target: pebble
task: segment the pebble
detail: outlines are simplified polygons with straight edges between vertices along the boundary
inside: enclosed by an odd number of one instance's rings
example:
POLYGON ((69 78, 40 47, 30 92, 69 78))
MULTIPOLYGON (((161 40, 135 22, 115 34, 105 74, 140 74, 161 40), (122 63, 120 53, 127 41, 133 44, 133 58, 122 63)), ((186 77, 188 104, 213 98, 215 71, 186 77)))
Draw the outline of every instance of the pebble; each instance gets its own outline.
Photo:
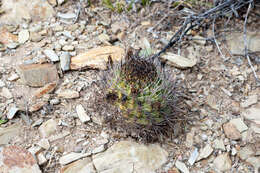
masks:
POLYGON ((12 49, 16 49, 19 45, 19 43, 11 42, 13 43, 9 43, 5 46, 7 46, 7 48, 12 49))
POLYGON ((80 104, 76 106, 76 111, 79 118, 82 123, 84 123, 90 121, 90 119, 89 114, 88 116, 85 110, 82 105, 81 106, 80 104))
POLYGON ((206 39, 205 38, 198 35, 197 35, 193 37, 193 41, 198 44, 203 45, 207 44, 206 43, 206 39))
POLYGON ((196 66, 197 60, 195 59, 189 59, 179 55, 171 53, 167 52, 169 53, 165 53, 167 54, 162 56, 162 58, 165 60, 167 60, 167 63, 175 67, 182 69, 193 67, 195 64, 196 66))
POLYGON ((260 165, 260 157, 251 157, 247 159, 246 162, 252 165, 255 169, 255 173, 259 173, 260 165))
POLYGON ((72 51, 76 48, 72 45, 66 45, 62 47, 62 50, 67 51, 72 51))
POLYGON ((70 54, 67 52, 62 52, 61 56, 60 57, 60 66, 62 70, 62 71, 66 71, 70 70, 70 66, 71 58, 70 54))
POLYGON ((58 56, 55 52, 56 51, 54 51, 50 49, 47 49, 43 51, 44 53, 52 62, 56 62, 60 60, 58 56))
POLYGON ((238 140, 242 138, 242 137, 239 131, 236 127, 235 125, 230 122, 225 124, 224 123, 223 127, 225 135, 230 139, 234 140, 238 140))
POLYGON ((15 106, 14 106, 10 108, 7 114, 7 118, 9 119, 13 119, 13 118, 18 111, 19 109, 15 106))
POLYGON ((28 39, 29 41, 30 35, 28 30, 21 30, 18 35, 18 42, 21 44, 25 43, 28 39))
POLYGON ((225 151, 225 147, 224 143, 222 139, 215 139, 214 141, 214 145, 212 146, 216 149, 219 149, 223 151, 225 151))
POLYGON ((56 132, 57 128, 57 122, 55 120, 51 119, 49 119, 49 120, 43 123, 39 128, 39 130, 41 137, 45 138, 48 137, 56 132))
POLYGON ((202 159, 204 159, 210 156, 213 151, 212 146, 211 148, 210 144, 207 144, 205 147, 200 150, 200 152, 199 156, 197 160, 198 161, 202 159))
POLYGON ((218 155, 213 162, 215 168, 220 171, 224 172, 230 170, 231 168, 231 164, 232 162, 228 155, 228 153, 223 153, 225 154, 218 155))
POLYGON ((177 160, 175 164, 176 168, 178 168, 181 172, 185 173, 189 173, 189 171, 185 164, 182 162, 178 160, 177 160))
POLYGON ((50 104, 54 105, 58 105, 60 102, 61 101, 57 98, 52 99, 50 100, 50 104))

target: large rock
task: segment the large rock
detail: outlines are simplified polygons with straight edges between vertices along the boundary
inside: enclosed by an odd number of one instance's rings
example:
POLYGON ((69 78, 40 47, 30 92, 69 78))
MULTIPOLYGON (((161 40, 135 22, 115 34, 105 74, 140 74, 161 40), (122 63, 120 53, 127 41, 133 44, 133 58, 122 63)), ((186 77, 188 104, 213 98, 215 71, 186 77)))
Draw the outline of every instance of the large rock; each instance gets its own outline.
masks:
POLYGON ((153 144, 151 145, 145 145, 127 141, 123 141, 114 145, 105 152, 93 156, 93 161, 94 165, 98 172, 103 173, 112 173, 116 172, 125 173, 130 173, 134 172, 139 173, 150 173, 161 167, 161 165, 167 161, 168 153, 158 145, 153 144))
POLYGON ((30 152, 24 149, 17 146, 9 146, 1 149, 0 147, 0 172, 3 173, 41 173, 41 171, 38 166, 36 161, 33 156, 30 152))
POLYGON ((28 65, 22 65, 18 66, 18 70, 20 74, 20 76, 24 83, 32 87, 40 87, 44 86, 49 83, 57 82, 59 77, 58 76, 57 70, 55 65, 49 64, 30 64, 28 65))
POLYGON ((45 20, 50 18, 54 15, 54 11, 52 7, 48 3, 47 1, 37 0, 2 0, 2 4, 1 8, 6 12, 4 14, 0 16, 0 24, 20 24, 23 20, 23 19, 36 21, 45 20))
MULTIPOLYGON (((231 53, 234 54, 244 54, 244 37, 243 33, 231 33, 227 38, 227 44, 229 48, 231 53)), ((260 42, 260 32, 257 33, 249 32, 247 34, 247 39, 248 49, 252 51, 253 52, 259 52, 260 50, 260 46, 259 48, 260 42)))

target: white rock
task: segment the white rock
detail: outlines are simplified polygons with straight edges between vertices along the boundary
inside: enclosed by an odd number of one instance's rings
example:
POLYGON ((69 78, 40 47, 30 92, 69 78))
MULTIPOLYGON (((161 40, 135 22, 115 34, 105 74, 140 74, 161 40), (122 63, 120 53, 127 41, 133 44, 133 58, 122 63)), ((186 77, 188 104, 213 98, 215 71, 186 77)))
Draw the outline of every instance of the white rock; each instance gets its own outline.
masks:
POLYGON ((76 16, 76 14, 72 13, 57 13, 57 16, 63 19, 74 19, 76 16))
POLYGON ((79 118, 82 123, 84 123, 90 121, 90 118, 87 114, 85 110, 82 105, 81 106, 80 104, 76 106, 76 111, 79 118))
POLYGON ((42 151, 41 153, 37 154, 37 160, 39 165, 43 165, 43 164, 47 163, 47 160, 44 155, 42 151))
POLYGON ((43 138, 48 137, 56 132, 57 128, 57 122, 55 120, 51 119, 49 119, 49 120, 45 122, 39 127, 39 131, 41 135, 43 138))
POLYGON ((0 81, 0 88, 4 87, 5 85, 5 84, 1 79, 0 81))
POLYGON ((72 45, 64 45, 62 48, 62 50, 67 51, 72 51, 76 48, 72 45))
POLYGON ((181 172, 185 173, 189 173, 189 171, 185 164, 182 162, 177 160, 175 164, 176 168, 178 168, 181 172))
POLYGON ((245 161, 252 165, 255 169, 255 173, 259 172, 257 173, 259 173, 260 165, 260 157, 251 157, 249 158, 245 161))
POLYGON ((236 118, 238 119, 232 119, 230 122, 236 126, 236 128, 240 131, 238 132, 243 132, 247 130, 248 128, 241 118, 236 118))
POLYGON ((1 95, 6 98, 9 99, 13 98, 13 96, 9 89, 5 87, 3 87, 2 90, 1 95))
POLYGON ((72 162, 80 159, 91 155, 90 153, 77 153, 74 152, 70 153, 61 157, 59 160, 59 162, 61 165, 65 165, 72 162))
POLYGON ((28 39, 29 41, 30 35, 28 30, 21 30, 18 35, 18 42, 21 44, 25 43, 28 39))
POLYGON ((240 107, 246 108, 256 103, 257 103, 258 99, 258 97, 255 93, 255 95, 251 95, 246 99, 248 100, 246 100, 240 104, 242 106, 240 107))
POLYGON ((105 152, 98 154, 93 156, 93 162, 97 172, 105 172, 105 171, 109 172, 132 173, 133 171, 133 166, 136 173, 151 173, 162 166, 167 161, 168 153, 158 145, 153 144, 149 145, 138 144, 138 143, 127 141, 122 141, 115 144, 105 152))
POLYGON ((62 70, 62 71, 66 71, 70 70, 71 55, 67 52, 63 52, 60 57, 60 66, 62 70))
POLYGON ((49 139, 44 138, 42 139, 36 144, 47 150, 50 148, 50 144, 48 140, 49 139))
POLYGON ((242 115, 247 119, 253 121, 257 124, 260 125, 260 115, 259 117, 260 113, 260 107, 259 107, 260 105, 257 105, 257 107, 250 108, 243 112, 242 115))
POLYGON ((20 78, 19 77, 16 73, 14 74, 13 74, 6 80, 13 81, 14 81, 20 78))
POLYGON ((19 109, 15 106, 14 106, 10 108, 7 114, 7 118, 10 119, 12 119, 16 113, 17 113, 19 109))
POLYGON ((9 143, 10 141, 18 136, 20 131, 21 131, 22 127, 20 124, 14 124, 12 125, 11 125, 5 128, 1 128, 0 126, 0 146, 3 145, 5 145, 9 143))
POLYGON ((228 153, 224 153, 226 154, 222 154, 218 156, 217 156, 213 162, 214 166, 217 170, 225 172, 226 171, 230 170, 231 168, 231 163, 232 163, 228 155, 228 153))
POLYGON ((240 159, 245 160, 250 157, 254 155, 255 152, 252 147, 248 145, 249 146, 246 146, 240 149, 239 153, 238 154, 240 158, 240 159))
POLYGON ((199 155, 198 149, 196 148, 195 148, 190 157, 188 161, 190 165, 193 165, 197 159, 199 155))
POLYGON ((50 49, 47 49, 43 51, 46 56, 53 62, 56 62, 60 60, 58 56, 54 51, 50 49))
POLYGON ((211 155, 211 154, 213 151, 212 146, 211 148, 210 144, 207 144, 205 147, 200 150, 200 152, 199 156, 197 160, 198 161, 202 159, 204 159, 211 155))
POLYGON ((223 151, 225 151, 225 147, 224 143, 222 139, 215 139, 214 142, 214 147, 215 149, 219 149, 223 151))
POLYGON ((66 90, 62 90, 58 93, 58 97, 69 99, 78 98, 80 96, 79 93, 79 92, 73 90, 67 89, 66 90))
POLYGON ((163 59, 167 60, 167 61, 169 64, 182 69, 192 67, 195 65, 196 65, 197 61, 195 58, 191 59, 186 58, 182 56, 171 53, 167 53, 167 54, 162 56, 163 59))

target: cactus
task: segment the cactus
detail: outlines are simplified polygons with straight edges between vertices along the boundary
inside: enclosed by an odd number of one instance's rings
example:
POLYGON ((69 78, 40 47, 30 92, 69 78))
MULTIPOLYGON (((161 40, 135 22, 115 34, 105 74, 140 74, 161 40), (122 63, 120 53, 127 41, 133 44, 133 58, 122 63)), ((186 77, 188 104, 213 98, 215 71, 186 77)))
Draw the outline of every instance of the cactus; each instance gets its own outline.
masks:
POLYGON ((163 136, 169 136, 169 133, 172 133, 175 124, 181 122, 181 111, 176 106, 178 103, 177 93, 173 83, 169 82, 161 71, 161 68, 156 68, 155 64, 148 58, 141 58, 133 54, 130 50, 125 57, 125 62, 111 69, 113 72, 111 79, 110 78, 106 97, 108 101, 119 109, 121 115, 116 115, 113 117, 114 121, 113 126, 121 125, 130 134, 137 134, 137 138, 143 139, 147 142, 154 141, 158 141, 163 136))

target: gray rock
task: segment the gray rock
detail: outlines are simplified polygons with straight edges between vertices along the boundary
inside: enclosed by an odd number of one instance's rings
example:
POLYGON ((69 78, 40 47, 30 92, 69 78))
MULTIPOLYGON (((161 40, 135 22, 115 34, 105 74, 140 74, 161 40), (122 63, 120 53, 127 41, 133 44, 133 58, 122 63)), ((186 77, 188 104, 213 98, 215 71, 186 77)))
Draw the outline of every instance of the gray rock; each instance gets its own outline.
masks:
POLYGON ((76 111, 79 118, 82 123, 84 123, 90 121, 90 117, 89 116, 86 112, 82 105, 80 104, 76 106, 76 111))
POLYGON ((7 114, 7 118, 10 119, 12 119, 16 113, 17 113, 19 109, 15 106, 14 106, 10 108, 7 114))
POLYGON ((182 162, 177 160, 175 164, 176 168, 178 168, 181 172, 185 173, 189 173, 189 171, 185 164, 182 162))
POLYGON ((224 172, 230 170, 231 168, 231 163, 232 163, 228 155, 228 153, 223 153, 225 154, 218 155, 213 162, 215 168, 220 171, 224 172))
POLYGON ((214 147, 215 149, 219 149, 223 151, 225 151, 225 147, 224 143, 222 139, 215 139, 214 142, 214 147))
POLYGON ((251 156, 253 156, 255 152, 251 146, 249 145, 246 146, 240 149, 240 152, 239 150, 238 154, 240 158, 240 159, 245 160, 251 156))
POLYGON ((9 43, 5 46, 7 46, 7 48, 12 49, 16 49, 19 45, 19 43, 11 42, 13 43, 9 43))
POLYGON ((138 144, 138 143, 127 141, 122 141, 116 144, 115 144, 105 152, 98 154, 93 156, 93 162, 98 172, 103 173, 113 172, 128 173, 133 173, 133 168, 136 173, 148 173, 153 172, 157 169, 161 167, 167 161, 168 153, 158 145, 153 144, 149 145, 138 144))
POLYGON ((62 71, 66 71, 70 70, 70 66, 71 58, 70 54, 67 52, 63 52, 60 57, 60 66, 62 70, 62 71))
POLYGON ((50 49, 47 49, 43 51, 46 56, 53 62, 56 62, 60 60, 58 56, 54 51, 50 49))
POLYGON ((13 139, 18 136, 18 135, 21 130, 22 126, 19 124, 14 124, 12 125, 11 125, 5 128, 1 128, 0 126, 0 147, 1 145, 5 145, 7 144, 13 139))
POLYGON ((190 165, 193 165, 197 159, 199 155, 198 149, 196 148, 195 148, 191 155, 192 156, 190 156, 188 161, 190 165))
POLYGON ((76 14, 74 13, 57 13, 57 16, 63 19, 74 19, 76 16, 76 14))
POLYGON ((57 122, 54 120, 53 119, 49 119, 49 120, 43 123, 39 128, 40 135, 44 138, 48 137, 56 132, 57 128, 57 122))
POLYGON ((30 35, 28 30, 21 30, 18 35, 18 42, 21 44, 25 43, 28 39, 29 41, 30 35))
POLYGON ((10 77, 9 76, 7 80, 10 81, 14 81, 20 78, 19 77, 15 72, 14 75, 13 73, 10 77))
POLYGON ((5 84, 1 79, 0 81, 0 88, 4 87, 5 85, 5 84))

